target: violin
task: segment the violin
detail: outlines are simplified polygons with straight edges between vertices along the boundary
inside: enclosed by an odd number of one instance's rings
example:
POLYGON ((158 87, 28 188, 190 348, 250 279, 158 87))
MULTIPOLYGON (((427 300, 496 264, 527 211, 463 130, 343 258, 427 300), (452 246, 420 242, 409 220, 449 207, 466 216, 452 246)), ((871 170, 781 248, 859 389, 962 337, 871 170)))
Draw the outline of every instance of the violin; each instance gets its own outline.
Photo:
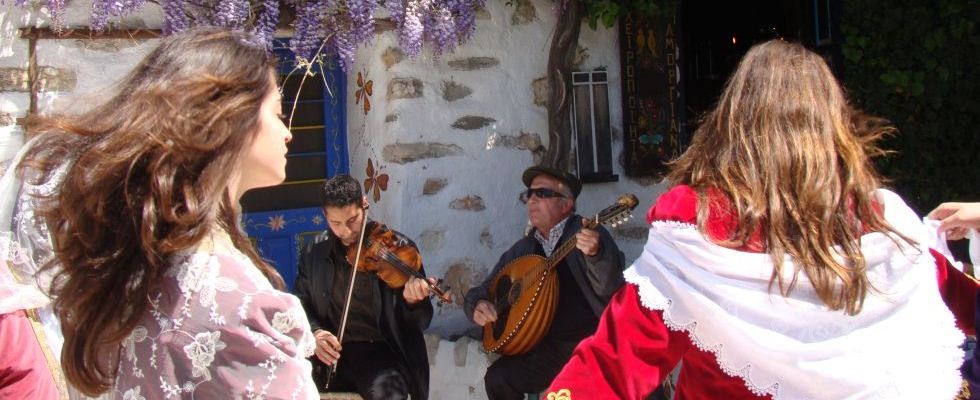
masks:
MULTIPOLYGON (((431 293, 438 297, 441 304, 451 302, 449 293, 431 282, 421 273, 421 256, 416 248, 407 240, 400 238, 383 224, 375 223, 368 227, 367 204, 364 199, 361 232, 357 246, 349 246, 344 257, 358 271, 376 273, 390 288, 402 288, 412 276, 422 280, 429 286, 431 293)), ((342 344, 357 274, 353 273, 350 281, 338 331, 337 340, 342 344)), ((331 365, 324 384, 324 391, 328 390, 338 364, 331 365)))
POLYGON ((349 246, 346 255, 346 260, 360 272, 373 272, 391 288, 402 288, 410 278, 414 277, 422 280, 428 284, 433 296, 437 297, 441 303, 446 304, 452 302, 449 292, 442 289, 428 280, 420 271, 422 264, 421 256, 417 249, 409 241, 397 236, 395 232, 389 229, 384 224, 373 223, 364 234, 364 247, 358 259, 356 246, 349 246))

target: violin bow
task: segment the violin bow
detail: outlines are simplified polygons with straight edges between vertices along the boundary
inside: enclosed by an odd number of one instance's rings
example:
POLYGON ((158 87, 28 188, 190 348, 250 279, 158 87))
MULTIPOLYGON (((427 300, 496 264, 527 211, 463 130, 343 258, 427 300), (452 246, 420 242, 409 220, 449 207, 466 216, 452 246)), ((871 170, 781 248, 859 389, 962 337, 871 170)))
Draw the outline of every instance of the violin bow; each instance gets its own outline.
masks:
MULTIPOLYGON (((337 337, 338 343, 342 343, 343 338, 345 331, 351 301, 357 272, 357 263, 359 262, 362 251, 368 217, 368 205, 365 204, 363 208, 362 227, 359 237, 357 250, 352 271, 350 282, 347 293, 337 337)), ((339 360, 330 366, 330 370, 325 380, 324 387, 324 391, 328 390, 332 378, 335 374, 339 360)))

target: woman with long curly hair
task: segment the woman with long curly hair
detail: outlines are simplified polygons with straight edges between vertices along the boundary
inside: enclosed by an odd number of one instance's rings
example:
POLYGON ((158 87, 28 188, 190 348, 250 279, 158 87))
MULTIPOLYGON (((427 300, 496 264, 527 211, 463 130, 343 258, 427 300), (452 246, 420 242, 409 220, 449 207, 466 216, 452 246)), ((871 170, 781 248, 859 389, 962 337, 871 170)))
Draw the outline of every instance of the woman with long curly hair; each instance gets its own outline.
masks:
POLYGON ((682 361, 675 399, 823 399, 866 398, 951 399, 960 388, 961 330, 972 330, 972 303, 978 287, 928 247, 932 234, 897 194, 884 189, 869 160, 882 152, 874 141, 891 129, 852 109, 823 58, 800 45, 774 40, 750 48, 729 80, 717 104, 699 126, 687 151, 672 163, 668 180, 674 185, 649 209, 650 234, 642 254, 625 273, 627 283, 606 310, 595 335, 584 340, 549 389, 559 399, 644 398, 682 361))
POLYGON ((250 189, 278 184, 285 179, 286 151, 291 134, 281 120, 281 100, 276 81, 274 59, 250 34, 204 27, 163 39, 121 82, 114 97, 80 115, 41 118, 34 127, 42 134, 33 141, 19 168, 25 183, 52 188, 36 195, 35 205, 54 252, 44 267, 54 275, 49 288, 65 339, 60 358, 68 383, 89 396, 107 392, 114 398, 252 398, 316 398, 309 360, 315 344, 298 299, 277 289, 285 287, 278 273, 259 257, 239 225, 239 198, 250 189))

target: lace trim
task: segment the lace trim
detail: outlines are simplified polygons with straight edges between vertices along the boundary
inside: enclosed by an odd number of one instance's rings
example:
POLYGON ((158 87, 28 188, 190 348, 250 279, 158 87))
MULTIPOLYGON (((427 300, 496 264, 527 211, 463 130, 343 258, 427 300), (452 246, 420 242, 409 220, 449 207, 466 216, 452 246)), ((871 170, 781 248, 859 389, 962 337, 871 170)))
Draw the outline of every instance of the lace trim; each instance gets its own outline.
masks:
POLYGON ((740 368, 732 367, 723 362, 721 352, 725 349, 722 344, 712 347, 705 344, 696 332, 697 320, 685 325, 675 323, 671 311, 672 300, 650 293, 650 288, 643 284, 642 277, 632 269, 628 269, 624 274, 625 280, 629 283, 637 286, 640 296, 641 304, 648 309, 662 311, 665 325, 673 331, 686 333, 694 345, 700 350, 711 353, 720 369, 727 375, 734 378, 739 378, 753 394, 760 397, 769 396, 778 399, 779 384, 775 383, 768 388, 764 388, 751 382, 750 376, 752 365, 748 364, 740 368))
MULTIPOLYGON (((720 369, 727 375, 741 380, 749 391, 758 396, 772 396, 775 400, 780 398, 780 382, 774 379, 772 385, 764 386, 752 382, 753 366, 750 360, 742 358, 743 365, 732 365, 731 362, 739 362, 731 357, 742 357, 735 354, 729 356, 723 343, 709 345, 699 334, 697 320, 691 318, 688 324, 679 323, 672 309, 673 303, 671 299, 660 293, 649 277, 642 276, 635 266, 623 272, 626 281, 637 286, 642 305, 648 309, 662 311, 665 325, 673 331, 686 333, 694 345, 700 350, 711 353, 720 369)), ((950 336, 940 338, 941 342, 937 346, 937 350, 949 356, 949 362, 958 366, 961 355, 958 346, 963 337, 955 327, 955 321, 950 317, 943 320, 949 325, 950 336), (952 333, 959 334, 959 339, 953 337, 952 333)), ((697 231, 697 225, 674 221, 656 221, 651 224, 651 236, 654 231, 661 232, 667 230, 697 231)), ((918 264, 922 257, 932 258, 925 249, 916 248, 921 251, 913 262, 918 264)), ((890 397, 885 393, 880 393, 875 397, 886 398, 902 397, 900 393, 896 392, 890 397)), ((704 240, 704 246, 730 250, 713 244, 704 240)), ((946 378, 937 373, 934 377, 938 382, 946 378)))

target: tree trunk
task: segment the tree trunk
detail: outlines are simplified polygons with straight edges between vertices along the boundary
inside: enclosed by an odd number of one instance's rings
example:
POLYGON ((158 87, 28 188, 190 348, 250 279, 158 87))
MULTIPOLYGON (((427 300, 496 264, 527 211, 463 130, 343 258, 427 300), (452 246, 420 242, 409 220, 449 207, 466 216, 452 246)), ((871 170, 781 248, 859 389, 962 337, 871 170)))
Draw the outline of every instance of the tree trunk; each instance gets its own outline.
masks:
POLYGON ((570 83, 571 68, 575 55, 580 34, 583 11, 582 6, 578 0, 569 0, 566 5, 567 9, 558 17, 549 52, 547 78, 549 93, 547 105, 548 115, 548 147, 544 157, 543 163, 564 171, 568 169, 571 135, 570 112, 572 90, 570 83))

